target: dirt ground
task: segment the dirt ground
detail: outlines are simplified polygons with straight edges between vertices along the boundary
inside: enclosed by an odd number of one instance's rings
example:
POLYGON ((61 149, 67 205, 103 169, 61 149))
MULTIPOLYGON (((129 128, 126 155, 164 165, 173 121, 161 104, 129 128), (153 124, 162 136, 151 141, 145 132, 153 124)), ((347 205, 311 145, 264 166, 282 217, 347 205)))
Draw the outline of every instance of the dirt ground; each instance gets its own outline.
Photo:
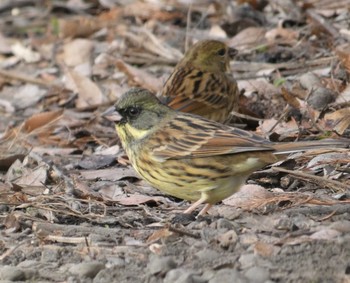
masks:
POLYGON ((139 86, 158 92, 187 47, 199 40, 210 38, 222 40, 239 51, 230 66, 241 90, 240 109, 231 124, 252 131, 273 141, 311 140, 328 138, 349 140, 350 110, 349 80, 350 66, 350 1, 299 1, 295 0, 245 1, 146 1, 123 0, 59 1, 0 1, 0 282, 126 282, 205 283, 350 282, 350 149, 332 148, 291 155, 284 161, 254 173, 238 193, 211 208, 208 215, 199 217, 180 214, 190 203, 162 194, 141 180, 129 164, 112 124, 101 117, 101 113, 109 107, 130 87, 139 86))

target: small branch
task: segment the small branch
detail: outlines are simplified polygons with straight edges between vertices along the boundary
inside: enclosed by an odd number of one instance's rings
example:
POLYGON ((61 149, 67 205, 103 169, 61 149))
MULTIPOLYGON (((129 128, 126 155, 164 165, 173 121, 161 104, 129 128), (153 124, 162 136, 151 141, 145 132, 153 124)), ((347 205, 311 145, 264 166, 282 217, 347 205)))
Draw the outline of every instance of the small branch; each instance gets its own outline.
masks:
POLYGON ((308 9, 306 12, 306 13, 310 19, 314 22, 317 27, 321 27, 324 31, 335 39, 339 38, 340 36, 338 30, 333 27, 327 20, 319 15, 313 10, 312 9, 308 9))
POLYGON ((8 78, 16 80, 43 86, 46 87, 48 87, 57 86, 53 83, 47 82, 41 79, 38 79, 31 76, 25 74, 12 71, 8 71, 3 69, 0 69, 0 75, 8 78))
POLYGON ((334 191, 343 192, 348 190, 349 188, 348 186, 343 184, 340 182, 332 180, 327 179, 324 177, 317 176, 309 174, 304 173, 299 171, 293 171, 281 168, 276 167, 272 167, 273 172, 274 171, 286 173, 294 176, 298 178, 303 180, 312 182, 321 186, 323 185, 324 186, 334 190, 334 191))

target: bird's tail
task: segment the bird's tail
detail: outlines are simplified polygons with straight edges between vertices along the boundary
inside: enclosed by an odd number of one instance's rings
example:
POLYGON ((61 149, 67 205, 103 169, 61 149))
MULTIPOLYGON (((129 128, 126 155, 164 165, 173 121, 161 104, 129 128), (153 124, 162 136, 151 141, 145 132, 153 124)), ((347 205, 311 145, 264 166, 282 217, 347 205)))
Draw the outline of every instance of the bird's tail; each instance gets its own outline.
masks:
POLYGON ((327 140, 307 141, 293 142, 281 143, 277 143, 272 146, 276 150, 275 154, 283 154, 304 151, 306 151, 322 149, 327 149, 332 150, 336 148, 349 148, 350 143, 350 139, 341 139, 337 140, 333 139, 325 139, 327 140))

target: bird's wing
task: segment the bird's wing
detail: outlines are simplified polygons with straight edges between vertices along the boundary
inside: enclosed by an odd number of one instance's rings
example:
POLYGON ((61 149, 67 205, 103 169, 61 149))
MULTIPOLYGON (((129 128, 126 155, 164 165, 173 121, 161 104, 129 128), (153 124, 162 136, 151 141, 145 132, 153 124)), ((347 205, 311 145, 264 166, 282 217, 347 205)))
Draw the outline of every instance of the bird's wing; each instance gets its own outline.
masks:
POLYGON ((212 108, 217 109, 229 107, 228 106, 233 97, 238 95, 237 84, 233 78, 224 73, 220 74, 202 71, 192 67, 177 67, 166 82, 161 95, 164 98, 160 99, 173 109, 184 112, 195 112, 208 105, 212 108))
POLYGON ((255 151, 274 151, 273 147, 269 145, 269 142, 261 137, 246 131, 230 127, 213 122, 188 114, 178 113, 176 118, 169 122, 152 136, 149 144, 153 144, 152 153, 155 159, 161 160, 176 159, 215 156, 255 151))

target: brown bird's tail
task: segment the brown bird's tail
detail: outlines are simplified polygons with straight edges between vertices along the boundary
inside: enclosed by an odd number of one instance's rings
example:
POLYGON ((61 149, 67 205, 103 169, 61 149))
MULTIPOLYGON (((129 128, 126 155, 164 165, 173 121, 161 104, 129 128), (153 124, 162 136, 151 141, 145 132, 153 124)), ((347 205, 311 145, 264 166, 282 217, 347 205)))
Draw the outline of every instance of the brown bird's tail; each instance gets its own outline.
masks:
POLYGON ((335 148, 348 148, 350 144, 350 139, 342 139, 338 140, 330 139, 325 139, 327 140, 309 141, 293 142, 281 143, 277 143, 272 146, 276 150, 275 154, 283 154, 297 152, 301 151, 305 151, 321 149, 327 149, 331 150, 335 148))

